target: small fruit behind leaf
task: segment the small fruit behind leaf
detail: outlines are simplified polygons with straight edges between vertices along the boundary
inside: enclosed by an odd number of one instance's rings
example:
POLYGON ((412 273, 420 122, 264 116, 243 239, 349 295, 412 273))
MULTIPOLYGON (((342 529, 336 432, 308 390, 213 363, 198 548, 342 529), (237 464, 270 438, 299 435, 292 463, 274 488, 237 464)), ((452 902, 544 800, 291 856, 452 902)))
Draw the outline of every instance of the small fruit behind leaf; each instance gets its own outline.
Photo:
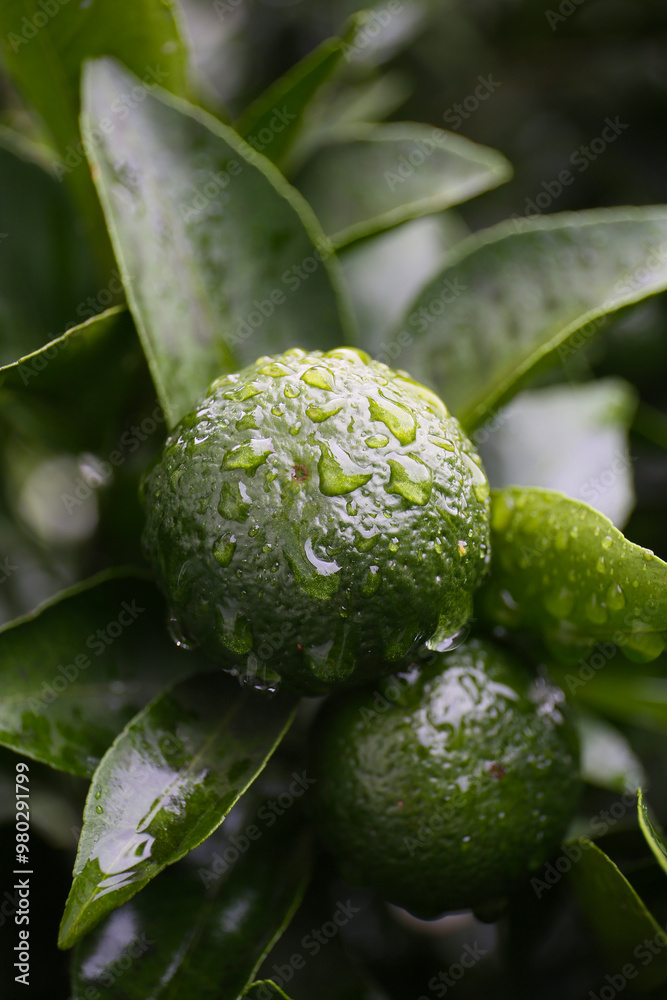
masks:
POLYGON ((145 548, 169 601, 179 634, 200 644, 218 662, 255 686, 275 687, 281 681, 303 693, 320 694, 341 683, 364 681, 402 662, 422 643, 445 644, 470 618, 473 593, 488 567, 489 487, 471 443, 434 393, 359 351, 343 348, 325 353, 292 350, 216 380, 198 406, 177 426, 145 481, 145 548))
POLYGON ((451 652, 438 655, 419 672, 393 675, 376 685, 329 698, 313 728, 314 810, 321 834, 350 880, 375 887, 383 897, 421 917, 432 918, 446 911, 488 907, 503 898, 516 881, 543 863, 557 848, 576 807, 580 786, 577 733, 565 710, 563 692, 541 677, 536 678, 504 651, 487 641, 475 639, 451 652))

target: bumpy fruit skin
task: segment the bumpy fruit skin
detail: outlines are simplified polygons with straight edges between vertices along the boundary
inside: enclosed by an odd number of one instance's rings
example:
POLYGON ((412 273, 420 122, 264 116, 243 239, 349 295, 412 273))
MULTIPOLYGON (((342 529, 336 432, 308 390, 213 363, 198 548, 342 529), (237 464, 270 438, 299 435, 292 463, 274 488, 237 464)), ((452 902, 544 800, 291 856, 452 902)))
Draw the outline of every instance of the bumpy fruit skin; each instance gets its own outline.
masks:
POLYGON ((383 897, 427 920, 444 912, 492 905, 503 899, 514 882, 544 862, 557 847, 574 812, 580 788, 577 732, 564 710, 564 693, 542 678, 536 678, 495 645, 476 639, 448 653, 439 654, 419 672, 397 675, 355 692, 335 694, 326 702, 313 727, 314 811, 324 840, 339 861, 348 879, 375 887, 383 897))
POLYGON ((488 564, 489 489, 475 449, 435 394, 359 351, 343 348, 325 353, 292 350, 216 380, 198 406, 175 429, 143 484, 146 511, 145 548, 182 630, 222 665, 259 686, 286 685, 305 694, 320 694, 341 683, 354 683, 388 672, 427 640, 435 644, 456 632, 470 618, 472 594, 484 576, 488 564))

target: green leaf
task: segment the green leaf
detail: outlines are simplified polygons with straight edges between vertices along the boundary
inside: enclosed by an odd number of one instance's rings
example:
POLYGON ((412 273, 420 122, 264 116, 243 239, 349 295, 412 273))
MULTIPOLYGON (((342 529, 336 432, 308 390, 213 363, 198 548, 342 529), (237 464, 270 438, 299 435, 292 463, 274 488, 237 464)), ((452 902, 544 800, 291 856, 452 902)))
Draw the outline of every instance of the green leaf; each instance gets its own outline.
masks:
POLYGON ((112 277, 99 279, 66 190, 38 164, 22 139, 6 129, 0 132, 0 190, 12 194, 3 198, 2 219, 0 223, 0 253, 2 260, 0 271, 0 364, 6 364, 36 349, 82 319, 79 311, 87 297, 99 293, 101 285, 112 277))
MULTIPOLYGON (((549 664, 549 671, 553 677, 569 695, 596 711, 621 722, 662 734, 667 733, 667 678, 629 673, 627 661, 623 660, 615 666, 608 657, 614 657, 618 647, 605 645, 606 656, 602 651, 593 664, 593 659, 581 661, 580 670, 574 670, 554 664, 549 664)), ((656 661, 656 668, 664 665, 662 661, 656 661)))
POLYGON ((267 979, 263 979, 261 980, 257 980, 251 983, 243 995, 252 998, 255 990, 260 987, 269 987, 275 994, 275 996, 283 998, 283 1000, 292 1000, 273 980, 267 979))
POLYGON ((195 848, 218 827, 230 810, 262 770, 291 723, 295 708, 295 700, 283 694, 271 698, 242 690, 237 681, 219 672, 189 679, 166 691, 130 722, 106 753, 93 777, 84 813, 84 824, 74 869, 74 880, 62 920, 59 942, 66 949, 87 933, 105 914, 123 904, 162 870, 195 848))
MULTIPOLYGON (((276 353, 297 345, 306 348, 331 348, 345 340, 334 287, 343 282, 325 239, 307 205, 267 160, 255 152, 233 130, 196 108, 157 91, 143 101, 126 121, 91 150, 91 160, 129 301, 167 419, 173 425, 201 397, 214 378, 266 353, 276 353)), ((84 128, 91 128, 103 118, 116 90, 131 89, 133 78, 110 60, 89 64, 84 79, 84 128)))
POLYGON ((373 125, 360 123, 348 127, 337 137, 337 141, 317 151, 297 179, 296 184, 311 204, 335 246, 340 247, 413 218, 440 211, 469 199, 508 180, 511 175, 510 165, 500 153, 438 128, 417 123, 396 123, 373 125))
POLYGON ((626 737, 617 729, 599 717, 585 713, 579 713, 576 720, 581 742, 581 774, 585 781, 598 787, 619 792, 630 791, 635 792, 645 779, 643 767, 626 737))
POLYGON ((281 165, 298 137, 303 125, 303 119, 309 105, 323 84, 329 80, 340 65, 347 46, 353 43, 359 22, 358 16, 354 16, 340 38, 328 38, 276 81, 247 108, 236 123, 236 130, 251 146, 276 164, 281 165))
POLYGON ((481 609, 497 624, 543 635, 552 650, 566 660, 578 659, 590 651, 596 642, 609 641, 622 648, 628 657, 644 663, 656 658, 665 647, 664 633, 667 629, 667 564, 645 549, 626 540, 607 518, 587 505, 556 492, 534 488, 511 487, 492 491, 491 550, 493 554, 491 574, 480 594, 481 609))
POLYGON ((559 385, 521 393, 488 424, 473 435, 480 452, 491 487, 532 486, 561 491, 574 499, 584 500, 621 528, 634 508, 633 461, 629 451, 628 433, 637 404, 636 390, 621 378, 606 378, 579 385, 559 385))
POLYGON ((633 980, 634 984, 645 989, 656 987, 667 980, 667 950, 667 937, 632 886, 611 859, 598 847, 590 841, 582 839, 572 843, 582 850, 581 858, 571 866, 568 878, 583 911, 605 955, 612 965, 610 973, 615 974, 629 961, 639 974, 633 980), (662 950, 652 953, 646 945, 647 941, 653 942, 662 950))
POLYGON ((459 245, 444 269, 421 292, 403 320, 402 327, 412 340, 400 363, 415 378, 435 388, 468 431, 487 420, 542 364, 562 362, 604 327, 605 317, 667 288, 667 208, 659 207, 607 209, 509 221, 476 234, 459 245))
POLYGON ((107 442, 110 448, 117 439, 117 427, 113 418, 137 399, 137 384, 147 371, 131 317, 124 307, 114 307, 73 327, 38 350, 0 369, 0 400, 4 416, 21 436, 32 436, 43 444, 68 450, 99 450, 107 442), (105 414, 105 421, 100 421, 100 413, 105 414), (72 400, 76 400, 76 408, 72 407, 72 400))
POLYGON ((73 1000, 87 1000, 97 989, 109 1000, 160 1000, 195 997, 199 1000, 235 1000, 251 980, 261 962, 286 927, 301 899, 310 874, 310 841, 305 827, 297 827, 299 818, 287 814, 253 841, 244 833, 253 822, 246 804, 252 795, 243 798, 228 821, 237 835, 224 836, 226 824, 197 850, 166 871, 124 906, 110 914, 76 949, 73 958, 72 984, 73 1000), (242 854, 234 844, 248 844, 242 854), (219 859, 217 870, 213 869, 211 859, 219 859))
MULTIPOLYGON (((5 0, 0 7, 0 38, 7 67, 21 93, 33 106, 47 127, 60 157, 54 174, 69 183, 84 218, 99 220, 99 207, 86 165, 78 124, 81 65, 86 58, 109 55, 118 57, 142 79, 144 93, 158 82, 175 93, 182 94, 186 89, 185 56, 179 35, 174 6, 167 0, 98 0, 93 4, 44 0, 5 0)), ((113 108, 107 107, 107 123, 116 128, 138 98, 126 88, 113 108)), ((85 138, 90 142, 97 142, 96 134, 89 133, 85 138)))
POLYGON ((0 695, 0 744, 60 770, 89 778, 118 732, 169 682, 198 670, 211 668, 199 656, 178 650, 165 633, 165 605, 154 584, 122 570, 102 574, 63 592, 33 612, 0 629, 0 661, 2 665, 2 689, 0 695))
POLYGON ((403 104, 414 88, 408 76, 400 71, 393 71, 354 82, 337 78, 333 86, 324 87, 308 105, 305 111, 303 126, 282 169, 290 174, 297 172, 320 146, 331 144, 353 123, 377 123, 383 120, 403 104))
POLYGON ((658 863, 665 873, 667 873, 667 839, 648 806, 645 799, 643 790, 638 788, 638 814, 639 824, 646 840, 658 863))

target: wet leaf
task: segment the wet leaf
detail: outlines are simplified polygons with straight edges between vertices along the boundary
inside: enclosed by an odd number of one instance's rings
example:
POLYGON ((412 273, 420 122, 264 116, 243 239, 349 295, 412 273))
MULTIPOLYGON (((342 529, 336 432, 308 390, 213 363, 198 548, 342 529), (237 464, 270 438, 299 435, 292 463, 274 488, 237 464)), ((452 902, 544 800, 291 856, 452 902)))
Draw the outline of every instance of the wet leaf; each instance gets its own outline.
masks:
POLYGON ((0 660, 2 664, 2 688, 0 692, 0 744, 57 769, 85 777, 91 776, 114 738, 142 707, 171 681, 211 666, 197 654, 178 650, 165 633, 165 603, 152 582, 123 571, 108 572, 70 588, 31 613, 0 628, 0 660))
POLYGON ((543 635, 553 652, 566 661, 576 661, 591 651, 596 642, 609 642, 622 649, 626 656, 644 663, 656 658, 664 650, 667 627, 667 564, 647 550, 626 540, 607 518, 590 507, 554 491, 517 487, 492 491, 491 548, 493 554, 491 575, 479 594, 480 609, 497 624, 543 635))
MULTIPOLYGON (((617 662, 612 659, 619 651, 616 646, 604 644, 598 651, 600 656, 580 660, 579 669, 550 664, 549 669, 551 674, 569 696, 575 698, 593 710, 620 722, 662 734, 667 733, 667 679, 663 676, 647 676, 620 655, 617 662)), ((655 665, 657 669, 662 664, 662 657, 655 665)))
POLYGON ((581 771, 583 780, 596 786, 619 792, 630 791, 635 792, 645 779, 643 767, 626 737, 617 729, 604 720, 588 713, 579 713, 577 719, 581 748, 581 771))
POLYGON ((469 199, 508 180, 511 175, 511 166, 500 153, 438 128, 417 123, 395 123, 376 125, 359 123, 341 131, 334 142, 318 150, 296 180, 297 185, 313 206, 324 228, 336 246, 340 247, 413 218, 440 211, 469 199))
POLYGON ((638 814, 639 824, 646 840, 658 863, 665 873, 667 873, 667 839, 652 813, 645 799, 643 790, 639 788, 638 793, 638 814))
POLYGON ((634 985, 646 989, 655 987, 667 981, 667 936, 629 882, 614 863, 598 846, 586 839, 573 842, 583 850, 580 859, 572 865, 567 877, 577 897, 582 910, 611 966, 610 973, 617 974, 627 962, 636 970, 636 975, 632 977, 634 985))
POLYGON ((62 334, 65 329, 82 321, 81 308, 85 309, 87 296, 96 296, 112 276, 98 275, 66 189, 46 172, 44 164, 35 161, 34 150, 21 136, 6 129, 0 129, 0 191, 12 193, 3 197, 0 242, 2 265, 0 269, 0 364, 9 364, 62 334))
POLYGON ((99 451, 107 445, 110 449, 118 440, 117 417, 129 403, 136 401, 137 385, 147 375, 145 363, 131 317, 123 307, 115 307, 82 322, 36 351, 0 369, 0 400, 3 406, 3 415, 21 436, 31 436, 43 444, 73 452, 77 450, 99 451), (101 409, 106 414, 106 424, 101 424, 99 416, 101 409), (70 404, 76 399, 76 409, 70 404))
POLYGON ((310 874, 310 847, 308 829, 298 825, 301 816, 286 815, 257 839, 250 840, 246 833, 250 816, 245 800, 257 800, 250 793, 239 803, 222 828, 195 851, 163 873, 134 898, 112 913, 77 947, 73 957, 72 983, 73 1000, 87 1000, 93 990, 103 991, 108 1000, 166 1000, 178 997, 196 997, 200 1000, 236 1000, 290 920, 299 903, 310 874), (241 854, 236 844, 247 845, 241 854), (231 833, 225 836, 228 823, 231 833))
MULTIPOLYGON (((166 1, 157 3, 152 0, 98 0, 94 3, 60 2, 50 6, 41 0, 6 0, 0 7, 0 41, 7 67, 22 95, 34 107, 47 129, 59 158, 54 167, 55 176, 68 185, 109 266, 113 266, 97 202, 87 166, 79 129, 79 88, 82 62, 86 59, 101 56, 116 56, 141 77, 144 92, 159 83, 175 93, 182 94, 186 89, 185 56, 172 3, 166 1)), ((127 90, 119 96, 119 113, 135 104, 136 98, 127 90)))
MULTIPOLYGON (((346 339, 338 309, 339 268, 310 209, 275 168, 228 127, 200 110, 156 89, 91 150, 91 163, 124 281, 127 296, 168 422, 173 425, 201 397, 213 379, 266 353, 278 353, 298 344, 307 349, 336 347, 346 339)), ((135 79, 109 59, 90 64, 84 76, 84 128, 93 128, 103 120, 117 93, 131 89, 135 79)))
POLYGON ((417 379, 435 388, 469 431, 486 420, 542 365, 562 363, 603 328, 607 316, 667 288, 667 208, 659 207, 604 209, 509 221, 476 234, 459 245, 441 272, 420 292, 398 328, 409 333, 413 344, 404 354, 401 364, 417 379))
POLYGON ((162 870, 184 856, 218 828, 230 810, 262 770, 291 723, 296 702, 286 694, 270 698, 242 689, 236 680, 219 672, 183 681, 161 695, 129 723, 104 756, 93 778, 84 813, 84 823, 75 865, 73 882, 60 929, 60 946, 67 949, 88 932, 106 914, 126 902, 162 870))
POLYGON ((324 83, 329 80, 341 63, 346 47, 353 43, 359 18, 353 17, 341 38, 330 38, 323 42, 275 82, 244 111, 236 124, 236 130, 254 148, 276 164, 281 165, 299 135, 308 106, 324 83))

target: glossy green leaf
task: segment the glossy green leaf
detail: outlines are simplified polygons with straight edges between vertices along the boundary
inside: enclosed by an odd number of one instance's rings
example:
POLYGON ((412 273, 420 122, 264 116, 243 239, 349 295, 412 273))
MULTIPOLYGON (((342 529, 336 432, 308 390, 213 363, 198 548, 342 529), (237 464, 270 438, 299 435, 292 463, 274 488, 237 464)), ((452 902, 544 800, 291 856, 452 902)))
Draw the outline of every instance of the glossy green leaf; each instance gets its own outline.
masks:
POLYGON ((349 125, 338 137, 337 141, 320 149, 297 178, 296 184, 313 206, 324 228, 336 246, 340 247, 413 218, 440 211, 469 199, 508 180, 511 175, 510 165, 500 153, 438 128, 417 123, 369 124, 349 125))
POLYGON ((581 777, 590 784, 616 792, 636 791, 645 779, 643 767, 626 737, 616 728, 597 716, 582 712, 577 715, 577 725, 580 737, 581 751, 581 777))
POLYGON ((341 63, 347 46, 353 42, 359 20, 354 16, 341 38, 330 38, 323 42, 260 95, 242 114, 235 126, 239 134, 254 148, 276 164, 281 165, 299 135, 308 106, 323 84, 329 80, 341 63))
POLYGON ((532 486, 561 491, 574 499, 585 501, 621 528, 634 508, 633 462, 629 449, 628 434, 637 404, 636 392, 630 384, 619 378, 598 379, 581 385, 560 385, 521 393, 486 426, 474 434, 491 487, 532 486))
POLYGON ((562 362, 603 328, 606 317, 667 288, 667 208, 659 207, 604 209, 509 221, 474 235, 459 246, 442 271, 421 291, 398 328, 409 334, 412 342, 400 362, 414 377, 435 388, 469 431, 489 418, 500 405, 507 401, 541 364, 562 362))
MULTIPOLYGON (((107 55, 116 56, 141 78, 144 92, 158 83, 177 94, 184 93, 186 85, 185 56, 178 29, 174 5, 168 0, 97 0, 93 3, 34 0, 5 0, 0 7, 0 41, 8 69, 21 93, 39 114, 52 138, 60 159, 54 168, 55 176, 70 186, 84 217, 101 223, 97 202, 87 167, 78 126, 81 64, 87 58, 107 55)), ((107 110, 112 128, 138 99, 127 87, 117 98, 118 104, 107 110)), ((96 141, 95 135, 89 134, 86 139, 96 141)))
POLYGON ((597 845, 583 838, 573 843, 582 850, 580 859, 570 867, 567 877, 578 899, 579 904, 597 939, 602 950, 612 965, 609 973, 616 973, 628 962, 638 971, 632 985, 653 989, 667 980, 667 949, 667 936, 629 882, 609 857, 597 845), (652 951, 646 945, 651 941, 658 949, 652 951))
POLYGON ((257 801, 250 793, 241 801, 222 828, 195 851, 156 878, 146 889, 107 917, 76 949, 73 958, 72 981, 73 1000, 87 1000, 97 989, 109 1000, 173 1000, 192 997, 201 1000, 236 1000, 290 920, 301 898, 310 873, 310 843, 306 828, 297 825, 301 817, 289 813, 253 841, 244 832, 252 823, 246 800, 257 801), (248 844, 243 854, 234 844, 248 844), (231 833, 224 836, 229 823, 231 833))
POLYGON ((491 574, 480 594, 480 607, 497 624, 541 634, 554 652, 566 660, 576 660, 588 653, 596 642, 608 641, 623 649, 626 656, 644 662, 654 659, 664 650, 667 627, 667 564, 645 549, 626 540, 607 518, 587 505, 556 492, 534 488, 510 487, 492 492, 491 549, 493 554, 491 574))
POLYGON ((261 771, 291 723, 296 702, 286 694, 270 698, 242 689, 237 681, 220 671, 181 682, 160 696, 130 722, 105 754, 93 778, 84 813, 84 824, 75 864, 73 885, 64 912, 59 938, 61 947, 68 948, 87 933, 105 914, 123 904, 163 869, 195 848, 218 827, 230 810, 261 771))
POLYGON ((95 577, 65 591, 30 614, 0 629, 0 661, 2 665, 2 684, 0 694, 0 743, 49 766, 89 778, 116 735, 170 681, 210 667, 199 655, 178 650, 165 633, 165 605, 153 582, 119 571, 95 577))
MULTIPOLYGON (((273 166, 230 129, 196 108, 157 91, 140 103, 130 116, 91 151, 91 160, 129 301, 163 407, 170 423, 177 421, 201 397, 214 377, 255 360, 261 354, 280 352, 297 344, 305 348, 332 348, 345 339, 334 288, 339 282, 339 269, 310 210, 273 166)), ((89 65, 84 80, 85 128, 102 120, 117 90, 131 88, 133 77, 108 59, 89 65)))
POLYGON ((639 824, 646 840, 658 863, 665 873, 667 873, 667 839, 652 813, 645 799, 643 790, 639 788, 638 793, 638 814, 639 824))
POLYGON ((282 169, 290 174, 297 172, 320 146, 334 143, 351 124, 362 123, 377 123, 383 120, 403 104, 413 89, 410 78, 402 72, 395 70, 353 82, 347 79, 338 78, 333 86, 323 88, 309 103, 305 110, 303 125, 282 169))
POLYGON ((5 129, 0 134, 0 189, 4 192, 0 225, 0 253, 3 257, 0 272, 0 364, 8 364, 38 348, 81 320, 80 309, 88 296, 95 296, 110 278, 98 276, 66 190, 36 162, 33 152, 21 138, 5 129))
POLYGON ((257 991, 262 987, 270 989, 276 997, 280 997, 283 1000, 291 1000, 291 997, 277 984, 272 980, 267 979, 257 980, 250 984, 243 996, 251 999, 259 995, 257 991))
MULTIPOLYGON (((550 673, 569 696, 576 699, 597 712, 621 722, 662 734, 667 733, 667 678, 657 676, 648 676, 638 672, 620 655, 617 647, 610 644, 603 647, 611 660, 602 652, 595 659, 595 668, 592 664, 593 657, 582 659, 578 665, 568 667, 555 664, 549 664, 550 673), (618 654, 618 662, 612 659, 618 654)), ((656 661, 655 668, 659 667, 663 660, 656 661)))
MULTIPOLYGON (((117 442, 119 432, 113 417, 135 402, 138 384, 146 378, 146 366, 131 317, 124 307, 113 307, 73 327, 38 350, 0 369, 0 401, 4 418, 23 436, 32 436, 44 444, 69 450, 99 450, 106 442, 110 448, 117 442), (100 411, 105 413, 105 422, 100 422, 100 411)), ((94 307, 89 302, 83 307, 91 314, 94 307)))

